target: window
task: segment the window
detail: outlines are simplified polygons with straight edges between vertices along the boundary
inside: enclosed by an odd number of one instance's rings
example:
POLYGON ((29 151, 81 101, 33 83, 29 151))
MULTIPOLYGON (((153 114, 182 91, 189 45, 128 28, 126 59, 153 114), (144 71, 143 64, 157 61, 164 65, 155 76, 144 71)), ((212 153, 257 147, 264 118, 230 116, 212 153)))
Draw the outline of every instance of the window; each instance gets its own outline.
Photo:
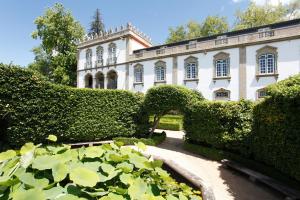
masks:
POLYGON ((259 74, 272 74, 274 73, 276 69, 275 62, 275 55, 270 53, 271 54, 268 53, 264 54, 263 54, 259 56, 259 74))
POLYGON ((268 27, 266 28, 258 29, 259 34, 259 38, 270 37, 274 36, 274 30, 270 30, 272 29, 268 27))
POLYGON ((214 79, 230 77, 230 56, 229 54, 224 52, 221 52, 214 55, 214 79))
POLYGON ((215 41, 215 45, 219 45, 228 44, 228 39, 226 35, 224 36, 218 36, 216 40, 215 41))
POLYGON ((91 49, 87 49, 86 52, 86 61, 85 68, 92 68, 92 50, 91 49))
POLYGON ((97 56, 96 65, 99 66, 103 66, 103 47, 99 46, 98 45, 96 52, 97 56))
POLYGON ((228 75, 229 63, 229 59, 226 59, 222 60, 217 60, 216 63, 216 77, 227 77, 228 75))
POLYGON ((278 58, 277 48, 269 46, 266 46, 262 48, 257 50, 256 58, 257 62, 256 73, 256 78, 258 81, 260 77, 269 76, 273 76, 277 79, 278 78, 277 67, 277 56, 278 58))
POLYGON ((116 64, 117 59, 116 54, 116 45, 114 43, 110 43, 112 44, 109 44, 108 53, 109 51, 108 60, 108 64, 116 64))
POLYGON ((214 94, 214 99, 217 100, 230 100, 230 91, 228 90, 226 90, 222 88, 220 89, 215 91, 214 94))
POLYGON ((137 83, 142 83, 143 81, 143 66, 141 65, 136 65, 134 68, 134 82, 137 83))
POLYGON ((197 58, 193 57, 187 57, 189 58, 185 59, 185 79, 197 79, 198 77, 198 63, 197 58))
POLYGON ((155 65, 155 80, 156 82, 160 82, 165 81, 166 71, 166 63, 161 61, 158 61, 155 65))
POLYGON ((267 96, 267 92, 266 89, 262 88, 264 89, 261 89, 257 90, 257 97, 258 99, 263 98, 267 96))

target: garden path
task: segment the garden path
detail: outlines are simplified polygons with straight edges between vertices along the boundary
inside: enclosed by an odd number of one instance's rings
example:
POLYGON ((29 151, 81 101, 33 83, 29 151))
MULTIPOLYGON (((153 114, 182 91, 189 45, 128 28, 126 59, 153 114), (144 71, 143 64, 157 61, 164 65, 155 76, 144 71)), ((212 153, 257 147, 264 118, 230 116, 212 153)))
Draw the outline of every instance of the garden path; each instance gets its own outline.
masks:
MULTIPOLYGON (((220 162, 210 160, 198 155, 188 152, 183 149, 183 141, 184 133, 180 131, 166 131, 167 137, 165 141, 157 147, 148 146, 146 154, 151 155, 158 156, 164 159, 172 160, 174 162, 179 166, 198 176, 205 182, 210 185, 213 191, 216 200, 278 200, 283 198, 279 194, 260 184, 251 182, 248 178, 233 171, 228 169, 224 168, 220 162)), ((158 130, 159 133, 162 130, 158 130)))

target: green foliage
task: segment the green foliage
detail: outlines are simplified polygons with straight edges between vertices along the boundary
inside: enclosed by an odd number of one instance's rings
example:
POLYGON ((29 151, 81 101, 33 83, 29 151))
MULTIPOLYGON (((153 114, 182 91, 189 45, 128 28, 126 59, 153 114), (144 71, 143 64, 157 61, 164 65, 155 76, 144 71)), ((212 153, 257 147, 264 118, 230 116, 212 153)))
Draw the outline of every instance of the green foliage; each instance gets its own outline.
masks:
POLYGON ((168 85, 162 85, 156 87, 150 88, 147 92, 145 96, 144 107, 145 111, 150 115, 154 115, 153 124, 151 132, 153 133, 157 126, 161 117, 165 115, 170 111, 174 110, 178 110, 184 113, 188 106, 195 102, 203 99, 202 95, 199 92, 191 90, 185 87, 180 86, 168 85))
MULTIPOLYGON (((161 118, 157 127, 158 129, 171 130, 178 131, 182 130, 183 126, 183 116, 181 115, 165 115, 162 117, 161 118)), ((154 123, 153 122, 154 118, 153 116, 150 116, 150 122, 154 123)))
POLYGON ((47 9, 44 15, 36 18, 35 22, 37 29, 32 34, 32 38, 41 40, 41 45, 33 50, 35 54, 35 62, 28 67, 38 71, 42 74, 48 77, 52 82, 68 85, 75 85, 76 81, 77 60, 76 59, 77 51, 77 47, 76 42, 82 38, 84 34, 84 30, 79 22, 75 21, 71 13, 65 10, 61 4, 55 4, 53 8, 47 9))
POLYGON ((261 6, 257 5, 253 2, 250 2, 250 4, 248 8, 244 11, 237 10, 236 15, 236 21, 235 28, 236 30, 254 27, 260 26, 277 22, 282 21, 283 21, 286 16, 288 13, 286 7, 281 4, 274 6, 268 4, 261 6))
POLYGON ((124 137, 117 137, 113 139, 116 143, 120 142, 126 145, 134 145, 136 143, 141 142, 147 145, 156 146, 162 143, 166 138, 166 133, 164 132, 160 133, 154 133, 152 137, 148 138, 142 138, 130 137, 132 138, 124 137))
POLYGON ((5 123, 6 127, 1 138, 6 143, 12 145, 21 145, 28 141, 41 142, 45 142, 48 135, 53 134, 58 136, 61 142, 91 141, 107 139, 119 136, 136 136, 138 133, 143 134, 148 131, 148 118, 142 111, 143 98, 128 91, 112 90, 102 90, 80 89, 72 88, 65 86, 51 84, 35 73, 25 69, 0 65, 0 117, 5 123))
POLYGON ((300 128, 300 74, 268 87, 268 92, 269 96, 254 108, 254 119, 252 144, 252 148, 255 159, 270 165, 296 179, 300 181, 300 136, 299 132, 300 128))
POLYGON ((169 28, 169 36, 166 41, 166 43, 169 43, 176 42, 189 39, 193 39, 199 37, 211 36, 211 35, 223 33, 228 31, 229 27, 227 20, 225 17, 213 16, 209 16, 201 23, 199 23, 195 21, 190 21, 185 25, 181 25, 174 28, 169 28))
POLYGON ((197 102, 189 108, 185 114, 184 123, 184 128, 186 132, 186 136, 187 140, 202 144, 216 148, 221 149, 226 149, 229 151, 236 152, 244 154, 248 154, 249 152, 247 140, 251 133, 252 118, 252 114, 253 104, 247 101, 233 102, 225 102, 217 101, 213 102, 205 101, 197 102))
MULTIPOLYGON (((196 191, 184 184, 176 182, 167 171, 163 170, 161 161, 151 161, 151 159, 143 156, 140 152, 124 146, 120 147, 113 143, 100 146, 84 147, 77 149, 71 149, 69 145, 40 147, 40 145, 26 144, 25 149, 32 147, 26 154, 22 154, 18 151, 10 150, 6 152, 0 153, 0 157, 3 158, 0 162, 0 186, 1 190, 0 199, 13 199, 52 200, 56 199, 61 200, 71 200, 75 199, 90 200, 98 199, 105 200, 145 199, 152 200, 167 200, 171 194, 176 199, 200 200, 200 192, 196 191), (26 166, 22 165, 22 160, 27 159, 30 154, 29 165, 26 166), (99 154, 95 154, 91 157, 89 156, 91 152, 100 152, 99 154)), ((144 148, 145 144, 139 143, 140 150, 144 148)))

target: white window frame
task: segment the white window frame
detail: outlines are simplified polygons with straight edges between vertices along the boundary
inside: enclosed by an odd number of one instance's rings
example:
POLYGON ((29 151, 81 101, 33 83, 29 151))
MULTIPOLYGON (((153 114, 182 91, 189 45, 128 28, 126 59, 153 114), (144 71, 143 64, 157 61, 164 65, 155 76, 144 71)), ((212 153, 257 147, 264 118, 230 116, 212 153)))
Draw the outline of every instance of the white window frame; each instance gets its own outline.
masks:
POLYGON ((134 83, 143 83, 143 66, 141 65, 136 65, 134 68, 134 83))
POLYGON ((276 71, 276 56, 272 53, 265 53, 260 55, 259 55, 258 59, 259 67, 259 74, 274 74, 276 71))
POLYGON ((216 67, 215 65, 216 72, 215 70, 215 77, 228 77, 229 75, 229 59, 218 59, 220 60, 216 60, 215 63, 216 67))

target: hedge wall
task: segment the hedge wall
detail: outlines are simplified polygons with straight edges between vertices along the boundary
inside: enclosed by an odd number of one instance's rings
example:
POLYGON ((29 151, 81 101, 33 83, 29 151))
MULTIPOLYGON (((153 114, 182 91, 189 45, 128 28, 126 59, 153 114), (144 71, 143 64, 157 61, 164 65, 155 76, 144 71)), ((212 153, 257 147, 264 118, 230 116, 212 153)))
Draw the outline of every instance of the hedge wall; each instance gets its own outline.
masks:
POLYGON ((254 108, 254 117, 253 132, 252 149, 254 154, 254 158, 269 165, 273 166, 277 169, 295 178, 300 181, 300 75, 298 75, 285 80, 273 85, 268 88, 268 94, 271 95, 254 108))
POLYGON ((64 142, 100 140, 121 136, 133 136, 138 134, 147 132, 148 126, 148 117, 142 111, 143 98, 128 91, 79 89, 58 85, 52 84, 46 81, 36 73, 16 67, 11 67, 0 65, 0 115, 1 123, 7 126, 1 133, 1 138, 11 145, 20 145, 28 141, 32 141, 36 143, 41 142, 50 134, 56 135, 64 142))
POLYGON ((203 101, 196 103, 189 108, 185 114, 184 123, 184 129, 186 132, 186 138, 189 142, 201 144, 206 146, 210 146, 219 149, 224 149, 233 152, 249 155, 249 147, 247 143, 248 138, 251 132, 252 116, 253 103, 248 101, 232 102, 225 102, 217 101, 213 102, 209 101, 203 101))

